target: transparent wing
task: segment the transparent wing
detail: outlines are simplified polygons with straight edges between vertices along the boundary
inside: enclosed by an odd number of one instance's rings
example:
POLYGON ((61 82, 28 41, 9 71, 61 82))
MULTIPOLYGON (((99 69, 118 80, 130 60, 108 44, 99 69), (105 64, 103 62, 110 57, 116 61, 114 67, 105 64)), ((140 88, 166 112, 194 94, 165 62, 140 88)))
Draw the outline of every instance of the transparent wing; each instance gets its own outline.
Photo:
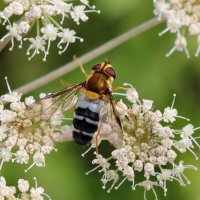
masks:
POLYGON ((106 122, 106 124, 110 126, 111 127, 111 131, 110 131, 109 135, 106 136, 110 143, 112 143, 115 147, 120 148, 123 146, 123 130, 120 118, 119 117, 118 113, 115 106, 111 92, 107 94, 106 93, 104 100, 104 108, 106 113, 102 119, 102 120, 106 122))
POLYGON ((39 117, 41 118, 48 119, 50 118, 57 112, 63 113, 64 111, 68 110, 74 106, 78 99, 77 94, 84 86, 85 81, 81 83, 77 84, 66 88, 57 92, 50 94, 40 99, 39 102, 33 103, 29 108, 26 113, 27 116, 31 118, 35 118, 39 117))

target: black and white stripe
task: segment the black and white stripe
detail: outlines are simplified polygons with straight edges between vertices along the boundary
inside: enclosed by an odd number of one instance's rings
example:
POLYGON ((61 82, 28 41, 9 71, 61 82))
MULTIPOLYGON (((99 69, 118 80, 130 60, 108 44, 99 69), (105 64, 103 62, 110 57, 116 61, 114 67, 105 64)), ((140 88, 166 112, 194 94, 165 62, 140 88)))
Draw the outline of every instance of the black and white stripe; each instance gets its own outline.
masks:
POLYGON ((90 143, 92 139, 95 132, 97 131, 99 122, 100 115, 100 111, 102 106, 102 100, 93 100, 95 101, 90 100, 86 97, 83 97, 79 103, 77 108, 75 111, 73 122, 73 137, 76 142, 77 143, 81 145, 86 145, 90 143))

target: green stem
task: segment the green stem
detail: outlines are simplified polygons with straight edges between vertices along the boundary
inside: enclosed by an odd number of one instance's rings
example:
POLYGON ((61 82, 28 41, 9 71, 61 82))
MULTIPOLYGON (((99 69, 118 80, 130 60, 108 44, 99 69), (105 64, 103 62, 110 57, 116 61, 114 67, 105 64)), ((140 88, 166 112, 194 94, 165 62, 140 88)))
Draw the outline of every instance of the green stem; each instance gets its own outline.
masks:
POLYGON ((37 20, 36 25, 37 32, 37 36, 41 35, 40 34, 40 27, 39 20, 37 20))
MULTIPOLYGON (((80 57, 79 58, 80 62, 83 64, 101 55, 114 48, 118 46, 124 42, 140 34, 161 23, 161 21, 158 21, 157 18, 153 18, 143 23, 138 26, 131 29, 126 32, 115 38, 110 40, 102 45, 94 49, 80 57)), ((17 91, 24 94, 32 91, 64 75, 65 74, 70 72, 78 67, 77 61, 73 61, 69 63, 60 67, 53 71, 41 77, 22 86, 16 89, 16 91, 17 91)))
POLYGON ((10 35, 6 37, 2 42, 0 40, 0 52, 5 48, 10 41, 11 41, 12 37, 10 35))
POLYGON ((54 18, 50 17, 48 17, 49 20, 55 24, 53 25, 56 25, 59 29, 63 30, 63 28, 54 18))

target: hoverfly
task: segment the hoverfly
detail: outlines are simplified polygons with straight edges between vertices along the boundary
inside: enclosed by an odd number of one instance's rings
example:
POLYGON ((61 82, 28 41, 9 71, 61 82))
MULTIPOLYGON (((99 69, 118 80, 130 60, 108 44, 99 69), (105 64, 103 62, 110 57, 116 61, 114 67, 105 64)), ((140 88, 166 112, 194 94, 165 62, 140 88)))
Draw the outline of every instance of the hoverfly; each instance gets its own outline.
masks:
MULTIPOLYGON (((59 107, 64 112, 67 105, 71 102, 78 92, 83 92, 82 97, 79 102, 74 112, 73 123, 73 137, 76 143, 80 145, 85 145, 90 144, 96 131, 99 133, 98 129, 102 120, 101 112, 104 106, 107 105, 107 115, 113 118, 110 121, 114 122, 115 130, 117 125, 118 132, 120 140, 119 143, 122 143, 122 127, 121 122, 116 109, 115 105, 113 101, 112 90, 112 82, 116 77, 116 73, 114 69, 108 61, 102 62, 104 63, 94 65, 90 74, 88 76, 81 65, 82 72, 86 75, 86 80, 82 82, 66 88, 62 90, 48 95, 42 98, 41 97, 41 101, 52 99, 51 109, 50 113, 54 113, 59 107)), ((47 110, 43 112, 48 112, 48 108, 47 110)), ((98 144, 96 137, 96 143, 98 144)))

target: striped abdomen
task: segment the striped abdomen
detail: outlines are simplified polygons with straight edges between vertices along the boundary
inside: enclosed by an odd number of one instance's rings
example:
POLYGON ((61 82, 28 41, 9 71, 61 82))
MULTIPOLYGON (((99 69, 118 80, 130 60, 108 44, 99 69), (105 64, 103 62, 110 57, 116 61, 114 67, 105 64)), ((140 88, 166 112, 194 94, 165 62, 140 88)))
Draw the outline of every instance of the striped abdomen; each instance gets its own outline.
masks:
POLYGON ((84 97, 79 103, 77 108, 75 111, 73 122, 73 137, 76 142, 77 143, 81 145, 85 145, 90 143, 92 139, 95 132, 97 131, 98 127, 100 114, 101 106, 101 100, 93 100, 95 101, 90 100, 86 97, 84 97))

